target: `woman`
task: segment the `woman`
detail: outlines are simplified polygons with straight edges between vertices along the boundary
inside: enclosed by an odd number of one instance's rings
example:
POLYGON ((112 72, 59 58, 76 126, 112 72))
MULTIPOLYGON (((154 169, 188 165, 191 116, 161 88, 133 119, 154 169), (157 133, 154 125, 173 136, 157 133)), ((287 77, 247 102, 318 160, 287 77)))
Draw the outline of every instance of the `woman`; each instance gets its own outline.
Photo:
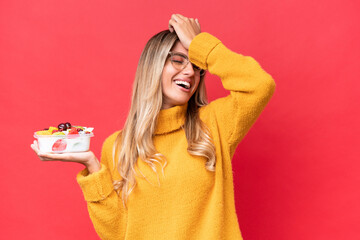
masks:
POLYGON ((252 126, 270 99, 275 89, 275 84, 271 76, 265 72, 255 60, 230 51, 215 37, 207 33, 201 33, 200 25, 197 19, 190 19, 178 14, 173 14, 169 22, 169 30, 160 32, 149 40, 140 58, 133 88, 131 108, 123 130, 115 133, 107 138, 103 146, 101 164, 92 152, 69 154, 41 154, 35 141, 32 147, 42 160, 56 160, 78 162, 87 166, 76 178, 83 191, 91 219, 101 239, 242 239, 235 210, 231 160, 237 146, 252 126), (220 77, 224 88, 230 91, 229 95, 207 104, 204 77, 205 70, 220 77))

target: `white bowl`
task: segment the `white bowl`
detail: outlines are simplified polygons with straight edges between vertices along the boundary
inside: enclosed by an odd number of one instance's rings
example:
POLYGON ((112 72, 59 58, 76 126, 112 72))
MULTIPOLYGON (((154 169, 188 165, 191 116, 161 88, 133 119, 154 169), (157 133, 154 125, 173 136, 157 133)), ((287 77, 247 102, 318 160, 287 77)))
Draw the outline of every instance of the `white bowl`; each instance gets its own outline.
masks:
POLYGON ((61 153, 80 152, 84 152, 89 150, 90 144, 90 138, 94 136, 93 132, 89 134, 73 135, 38 135, 34 132, 34 137, 37 139, 40 151, 44 153, 61 153))

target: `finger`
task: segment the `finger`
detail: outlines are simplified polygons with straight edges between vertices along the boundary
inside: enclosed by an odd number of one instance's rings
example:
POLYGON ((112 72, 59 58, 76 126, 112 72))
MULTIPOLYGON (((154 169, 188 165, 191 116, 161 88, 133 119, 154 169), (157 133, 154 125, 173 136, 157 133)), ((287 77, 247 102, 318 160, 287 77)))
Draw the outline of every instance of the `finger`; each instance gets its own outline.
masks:
POLYGON ((34 143, 34 147, 38 150, 36 151, 40 151, 39 144, 37 140, 34 140, 33 145, 34 143))
POLYGON ((31 148, 33 149, 36 154, 38 154, 39 150, 38 145, 37 147, 37 143, 35 140, 32 145, 31 143, 31 148))
POLYGON ((190 19, 190 21, 191 25, 195 28, 199 27, 198 26, 195 20, 194 19, 190 19))
POLYGON ((47 158, 49 160, 54 160, 67 161, 69 160, 69 156, 67 154, 63 154, 49 153, 40 153, 40 156, 43 158, 47 158))
POLYGON ((35 148, 34 144, 31 144, 30 146, 35 153, 38 154, 38 150, 35 148))
POLYGON ((177 22, 181 22, 182 20, 182 18, 177 15, 179 14, 173 14, 171 18, 172 19, 177 22))
POLYGON ((175 14, 179 19, 184 20, 188 19, 188 18, 180 14, 175 14))
POLYGON ((71 161, 67 158, 69 157, 63 156, 65 157, 52 156, 52 154, 46 154, 40 153, 40 154, 39 158, 43 161, 53 161, 70 162, 74 162, 76 161, 71 161))
POLYGON ((43 161, 69 161, 69 157, 65 154, 48 153, 39 152, 38 157, 39 155, 39 158, 43 161))
POLYGON ((47 156, 48 154, 38 151, 38 153, 37 153, 40 158, 47 158, 47 156))
POLYGON ((200 24, 198 19, 196 17, 195 22, 200 28, 200 24))
POLYGON ((43 161, 55 161, 53 159, 42 157, 39 156, 40 160, 43 161))
POLYGON ((175 29, 175 26, 177 26, 177 22, 175 20, 171 19, 169 21, 169 29, 172 33, 175 29))
POLYGON ((195 19, 191 18, 190 21, 193 26, 197 27, 197 23, 196 23, 195 19))
POLYGON ((169 22, 168 26, 171 33, 172 32, 174 31, 173 23, 174 25, 174 20, 170 19, 169 22))
POLYGON ((56 159, 45 157, 39 157, 41 161, 55 161, 68 162, 66 160, 62 159, 56 159))

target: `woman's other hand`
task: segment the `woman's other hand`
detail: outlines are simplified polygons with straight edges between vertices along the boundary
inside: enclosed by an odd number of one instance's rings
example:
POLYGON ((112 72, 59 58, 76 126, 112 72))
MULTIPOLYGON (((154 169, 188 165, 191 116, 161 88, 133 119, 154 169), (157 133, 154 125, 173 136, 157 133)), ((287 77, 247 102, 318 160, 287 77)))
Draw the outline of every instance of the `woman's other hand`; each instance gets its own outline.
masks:
POLYGON ((179 14, 173 14, 170 19, 169 22, 169 29, 171 32, 175 31, 179 38, 183 46, 187 49, 189 49, 190 44, 194 37, 200 33, 201 32, 201 28, 198 19, 188 18, 183 16, 179 14))
POLYGON ((89 151, 85 152, 73 153, 62 153, 58 154, 54 153, 44 153, 40 152, 38 144, 39 143, 35 140, 31 146, 31 147, 38 156, 42 161, 56 161, 71 162, 75 162, 83 164, 88 170, 90 174, 91 173, 99 171, 101 167, 100 163, 96 157, 93 152, 89 151))

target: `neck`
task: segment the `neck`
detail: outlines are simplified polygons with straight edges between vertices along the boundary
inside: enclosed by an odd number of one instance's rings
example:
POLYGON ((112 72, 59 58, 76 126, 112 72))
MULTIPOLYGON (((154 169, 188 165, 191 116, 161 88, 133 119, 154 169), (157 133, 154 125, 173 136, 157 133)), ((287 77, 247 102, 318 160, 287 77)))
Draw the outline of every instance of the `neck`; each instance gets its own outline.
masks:
POLYGON ((180 128, 184 125, 186 116, 187 106, 187 102, 186 104, 178 106, 168 107, 170 108, 161 109, 157 119, 157 124, 155 134, 163 134, 171 132, 176 130, 180 128))

